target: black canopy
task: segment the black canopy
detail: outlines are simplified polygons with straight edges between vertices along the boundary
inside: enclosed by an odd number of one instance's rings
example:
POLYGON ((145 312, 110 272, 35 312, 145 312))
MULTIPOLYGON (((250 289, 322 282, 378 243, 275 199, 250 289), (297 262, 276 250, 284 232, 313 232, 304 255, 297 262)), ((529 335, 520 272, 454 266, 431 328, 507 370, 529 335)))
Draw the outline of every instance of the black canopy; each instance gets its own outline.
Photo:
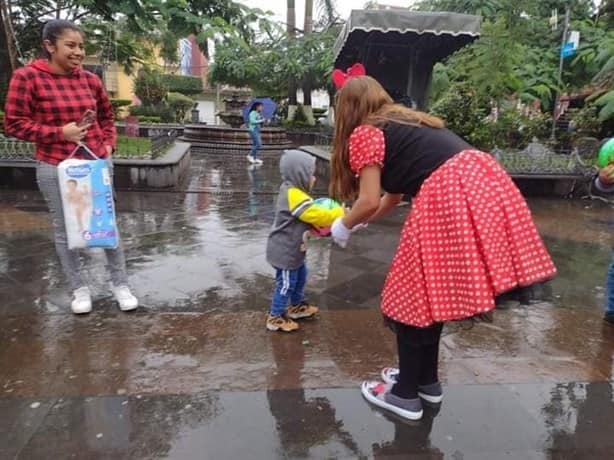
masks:
POLYGON ((364 63, 367 73, 377 79, 395 99, 400 100, 409 97, 421 110, 427 107, 427 97, 433 65, 479 37, 481 25, 481 16, 452 13, 430 12, 418 12, 395 8, 386 10, 353 10, 334 46, 335 67, 344 70, 357 62, 364 63))

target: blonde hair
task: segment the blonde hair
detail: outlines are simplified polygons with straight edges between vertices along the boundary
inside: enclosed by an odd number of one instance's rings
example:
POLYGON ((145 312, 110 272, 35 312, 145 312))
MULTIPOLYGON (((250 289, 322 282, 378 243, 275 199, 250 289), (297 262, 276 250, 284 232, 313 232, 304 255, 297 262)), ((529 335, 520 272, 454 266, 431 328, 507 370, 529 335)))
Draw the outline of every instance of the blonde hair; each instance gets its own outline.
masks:
POLYGON ((331 169, 331 179, 329 187, 329 194, 336 199, 342 201, 354 199, 358 192, 359 184, 350 167, 348 140, 354 129, 361 125, 366 124, 381 128, 390 122, 410 126, 419 127, 424 125, 435 128, 444 128, 444 122, 439 118, 396 104, 382 86, 374 78, 367 76, 350 78, 337 94, 335 113, 335 123, 331 169))

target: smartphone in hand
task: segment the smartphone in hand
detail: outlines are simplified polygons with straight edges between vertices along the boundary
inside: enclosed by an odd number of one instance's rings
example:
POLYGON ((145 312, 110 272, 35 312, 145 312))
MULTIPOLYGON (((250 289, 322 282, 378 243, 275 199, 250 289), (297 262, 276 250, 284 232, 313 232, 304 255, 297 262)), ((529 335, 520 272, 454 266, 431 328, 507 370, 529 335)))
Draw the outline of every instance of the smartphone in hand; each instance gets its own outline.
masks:
POLYGON ((94 122, 96 118, 96 114, 93 110, 89 109, 84 112, 84 113, 81 119, 78 123, 78 126, 83 127, 89 125, 94 122))

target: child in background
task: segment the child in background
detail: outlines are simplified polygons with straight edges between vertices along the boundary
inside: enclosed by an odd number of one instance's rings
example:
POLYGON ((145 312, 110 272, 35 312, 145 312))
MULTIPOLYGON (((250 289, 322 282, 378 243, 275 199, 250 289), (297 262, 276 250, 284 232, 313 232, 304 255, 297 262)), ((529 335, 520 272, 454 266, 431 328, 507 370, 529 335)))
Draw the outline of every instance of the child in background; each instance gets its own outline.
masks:
POLYGON ((276 269, 276 278, 275 289, 266 323, 267 330, 274 331, 292 332, 300 327, 294 320, 313 317, 319 309, 305 301, 304 291, 307 275, 307 269, 305 264, 306 250, 306 236, 312 227, 327 227, 344 214, 343 208, 325 209, 314 205, 314 201, 309 194, 315 183, 315 158, 304 152, 296 150, 289 150, 284 153, 280 161, 280 169, 283 181, 278 196, 273 227, 267 242, 267 261, 276 269))

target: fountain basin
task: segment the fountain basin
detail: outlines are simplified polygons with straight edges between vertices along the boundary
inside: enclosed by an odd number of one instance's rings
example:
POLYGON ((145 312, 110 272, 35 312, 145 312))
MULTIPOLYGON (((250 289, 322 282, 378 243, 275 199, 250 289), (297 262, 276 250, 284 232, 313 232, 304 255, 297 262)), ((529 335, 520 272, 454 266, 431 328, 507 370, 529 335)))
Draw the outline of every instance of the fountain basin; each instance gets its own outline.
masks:
MULTIPOLYGON (((197 124, 187 124, 184 129, 183 135, 180 139, 185 142, 191 143, 193 148, 193 153, 217 153, 227 151, 249 152, 252 147, 252 141, 249 131, 245 128, 234 128, 226 126, 197 124)), ((292 147, 292 143, 287 137, 285 128, 266 127, 261 130, 262 147, 261 151, 277 151, 292 147)))

